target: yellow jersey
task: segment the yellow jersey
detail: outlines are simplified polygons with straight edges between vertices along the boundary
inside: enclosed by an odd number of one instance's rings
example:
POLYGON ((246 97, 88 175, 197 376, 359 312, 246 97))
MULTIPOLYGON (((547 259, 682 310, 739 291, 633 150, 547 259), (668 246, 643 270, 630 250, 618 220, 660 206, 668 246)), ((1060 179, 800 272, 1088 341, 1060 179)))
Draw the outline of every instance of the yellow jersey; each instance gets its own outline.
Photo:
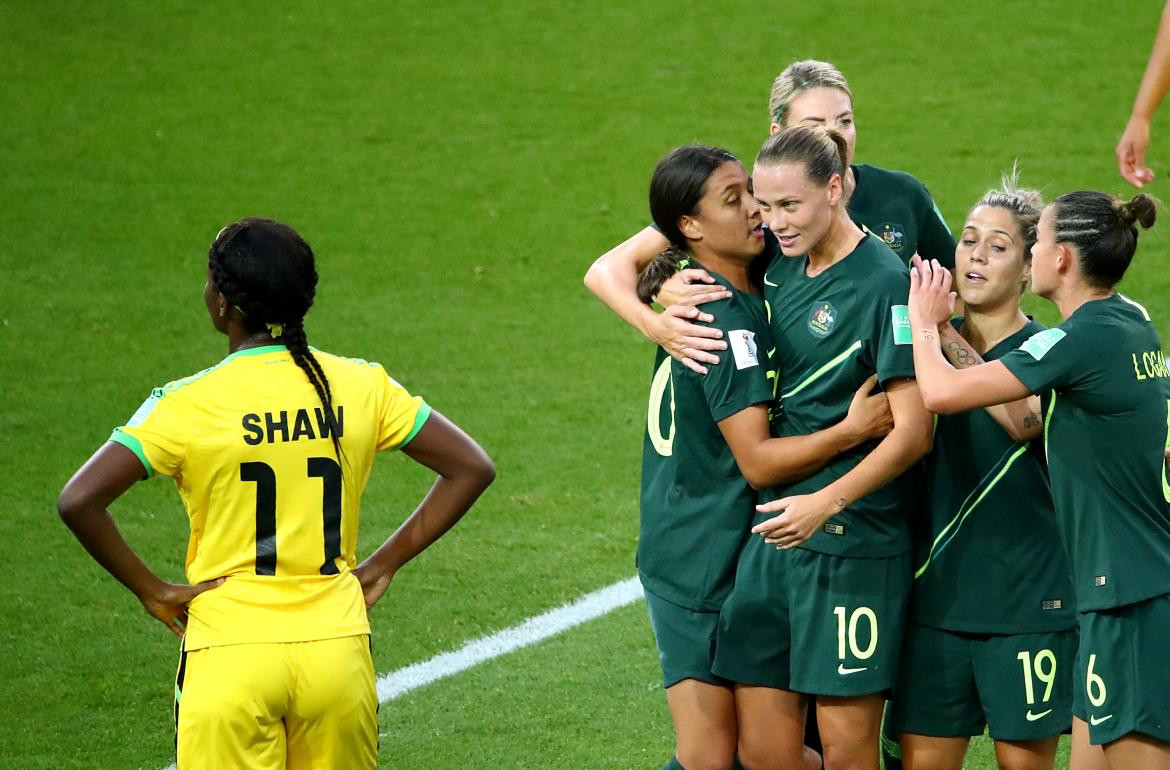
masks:
POLYGON ((173 477, 191 522, 185 574, 192 584, 223 577, 226 583, 199 596, 190 604, 185 644, 188 650, 224 644, 307 641, 370 633, 360 583, 353 576, 361 498, 377 451, 401 448, 415 436, 432 412, 420 397, 413 397, 377 364, 313 351, 328 377, 342 457, 336 455, 323 407, 312 384, 282 344, 238 351, 202 372, 155 389, 125 426, 116 429, 110 439, 134 451, 150 476, 157 474, 173 477))

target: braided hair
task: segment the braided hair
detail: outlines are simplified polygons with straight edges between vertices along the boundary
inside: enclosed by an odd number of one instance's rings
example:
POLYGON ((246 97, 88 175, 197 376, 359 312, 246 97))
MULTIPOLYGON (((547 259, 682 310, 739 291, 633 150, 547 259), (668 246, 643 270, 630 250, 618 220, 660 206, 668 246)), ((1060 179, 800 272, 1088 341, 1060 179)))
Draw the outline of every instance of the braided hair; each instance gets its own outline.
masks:
POLYGON ((342 455, 330 386, 324 370, 309 347, 303 319, 313 304, 318 277, 311 247, 290 227, 270 219, 246 218, 228 225, 220 231, 209 249, 209 269, 216 288, 241 315, 244 327, 249 333, 259 333, 267 327, 274 338, 286 346, 299 368, 303 370, 316 391, 324 408, 324 417, 338 460, 342 455))
POLYGON ((1150 228, 1156 220, 1156 202, 1149 195, 1139 194, 1127 202, 1102 192, 1082 190, 1062 195, 1054 200, 1051 208, 1054 234, 1056 243, 1070 243, 1076 247, 1081 271, 1087 281, 1093 286, 1110 289, 1122 279, 1135 253, 1138 237, 1138 223, 1143 228, 1150 228))

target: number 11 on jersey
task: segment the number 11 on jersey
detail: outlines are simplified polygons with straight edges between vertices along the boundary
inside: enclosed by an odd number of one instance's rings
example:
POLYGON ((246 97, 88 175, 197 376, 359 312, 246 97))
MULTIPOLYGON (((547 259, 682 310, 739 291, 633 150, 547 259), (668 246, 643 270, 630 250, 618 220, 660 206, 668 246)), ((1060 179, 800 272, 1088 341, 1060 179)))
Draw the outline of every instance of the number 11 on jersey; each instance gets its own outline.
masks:
MULTIPOLYGON (((265 462, 246 462, 240 464, 240 481, 256 483, 256 552, 255 571, 257 575, 275 575, 277 562, 277 485, 275 471, 265 462)), ((341 554, 341 508, 342 474, 338 462, 326 457, 307 458, 307 477, 322 479, 322 520, 324 544, 324 560, 318 572, 323 575, 339 574, 335 561, 341 554)))

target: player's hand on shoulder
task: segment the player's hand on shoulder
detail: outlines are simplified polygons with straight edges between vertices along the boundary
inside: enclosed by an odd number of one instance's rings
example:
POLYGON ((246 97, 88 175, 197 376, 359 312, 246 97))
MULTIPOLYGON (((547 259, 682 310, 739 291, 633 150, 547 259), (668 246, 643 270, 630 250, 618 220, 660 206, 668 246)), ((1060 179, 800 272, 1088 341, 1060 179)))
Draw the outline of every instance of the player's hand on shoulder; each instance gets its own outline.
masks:
POLYGON ((704 364, 719 364, 719 357, 712 352, 725 350, 727 346, 720 329, 700 324, 712 322, 715 317, 692 306, 680 305, 671 305, 662 313, 657 315, 649 330, 651 338, 673 358, 697 373, 706 374, 707 370, 704 364))
POLYGON ((687 268, 676 273, 662 284, 654 299, 661 306, 665 307, 676 304, 697 306, 708 302, 730 298, 731 292, 725 287, 717 283, 705 270, 696 268, 687 268))
POLYGON ((152 589, 150 594, 138 597, 147 612, 165 625, 181 639, 184 635, 188 619, 188 604, 199 595, 222 585, 224 579, 220 578, 193 585, 171 583, 162 581, 152 589))

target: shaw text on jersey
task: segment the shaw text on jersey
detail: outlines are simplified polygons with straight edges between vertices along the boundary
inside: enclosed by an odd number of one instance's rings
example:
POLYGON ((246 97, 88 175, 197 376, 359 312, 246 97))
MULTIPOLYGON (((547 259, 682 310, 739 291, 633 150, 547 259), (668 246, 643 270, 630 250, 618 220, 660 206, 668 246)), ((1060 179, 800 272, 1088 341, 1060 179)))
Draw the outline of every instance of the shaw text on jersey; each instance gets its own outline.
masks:
MULTIPOLYGON (((289 411, 265 412, 263 416, 253 413, 242 416, 242 426, 246 432, 242 437, 246 444, 256 446, 266 441, 269 443, 286 442, 304 439, 330 438, 330 431, 323 409, 319 407, 313 410, 315 419, 311 419, 308 409, 297 409, 290 423, 289 411)), ((338 439, 344 436, 343 407, 339 404, 336 408, 336 431, 338 439)))

